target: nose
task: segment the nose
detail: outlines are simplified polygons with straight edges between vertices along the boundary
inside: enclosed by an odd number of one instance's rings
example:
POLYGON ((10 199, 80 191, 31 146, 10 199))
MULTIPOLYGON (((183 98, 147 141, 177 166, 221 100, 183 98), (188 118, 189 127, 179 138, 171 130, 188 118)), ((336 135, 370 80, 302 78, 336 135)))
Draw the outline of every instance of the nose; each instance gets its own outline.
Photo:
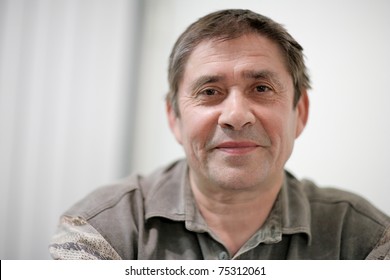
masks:
POLYGON ((231 92, 221 105, 223 106, 222 111, 220 115, 218 120, 218 124, 223 128, 227 128, 233 130, 240 130, 247 126, 253 125, 256 119, 251 109, 250 103, 241 92, 235 91, 237 92, 231 92))

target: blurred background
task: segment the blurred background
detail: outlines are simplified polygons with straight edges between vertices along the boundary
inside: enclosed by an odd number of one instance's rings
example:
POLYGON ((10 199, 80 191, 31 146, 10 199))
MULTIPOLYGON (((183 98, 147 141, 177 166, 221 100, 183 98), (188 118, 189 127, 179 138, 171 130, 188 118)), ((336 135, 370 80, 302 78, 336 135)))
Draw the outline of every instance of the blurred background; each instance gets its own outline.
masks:
POLYGON ((313 89, 310 93, 311 109, 308 126, 296 143, 295 150, 286 167, 300 178, 309 178, 321 185, 330 185, 355 192, 365 197, 385 213, 390 214, 390 186, 389 167, 390 119, 389 68, 390 62, 389 1, 371 0, 303 0, 299 1, 277 0, 199 0, 195 1, 177 0, 0 0, 0 259, 50 259, 47 247, 62 212, 97 187, 112 182, 133 172, 148 173, 157 167, 183 156, 183 152, 170 133, 165 116, 164 97, 167 90, 166 74, 168 57, 172 46, 178 36, 190 23, 209 12, 226 8, 247 8, 266 15, 283 24, 304 48, 313 83, 313 89))

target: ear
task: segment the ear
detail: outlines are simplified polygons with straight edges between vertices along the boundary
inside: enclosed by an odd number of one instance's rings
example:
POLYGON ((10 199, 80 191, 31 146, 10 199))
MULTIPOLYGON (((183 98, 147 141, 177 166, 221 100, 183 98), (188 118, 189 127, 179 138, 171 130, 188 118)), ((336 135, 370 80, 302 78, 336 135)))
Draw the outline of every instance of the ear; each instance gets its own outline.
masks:
POLYGON ((182 144, 181 127, 181 122, 170 102, 166 101, 166 111, 169 124, 169 126, 171 130, 179 144, 182 144))
POLYGON ((295 137, 298 138, 304 129, 306 125, 308 120, 309 110, 309 100, 306 88, 301 92, 301 96, 296 106, 297 114, 296 134, 295 137))

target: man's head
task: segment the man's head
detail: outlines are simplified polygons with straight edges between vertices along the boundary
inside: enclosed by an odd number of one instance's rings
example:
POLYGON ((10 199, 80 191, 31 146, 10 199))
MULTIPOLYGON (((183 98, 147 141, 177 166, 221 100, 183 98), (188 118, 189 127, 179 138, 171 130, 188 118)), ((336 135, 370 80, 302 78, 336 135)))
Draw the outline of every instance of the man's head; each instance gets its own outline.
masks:
POLYGON ((199 43, 206 40, 228 40, 236 38, 249 33, 256 33, 266 37, 278 45, 284 57, 286 67, 293 79, 294 85, 294 100, 293 107, 297 104, 302 90, 310 89, 310 81, 304 61, 303 49, 300 45, 286 30, 283 26, 269 18, 253 12, 249 10, 222 10, 207 15, 201 18, 188 27, 177 40, 170 55, 168 73, 169 89, 167 100, 171 105, 179 117, 180 113, 177 102, 177 94, 187 61, 190 55, 199 43))
POLYGON ((190 169, 190 177, 192 185, 210 188, 222 188, 232 190, 256 190, 281 186, 284 166, 292 151, 294 142, 305 126, 308 114, 308 99, 306 90, 309 86, 309 81, 303 61, 302 49, 281 26, 268 19, 248 11, 238 11, 234 10, 215 13, 201 19, 190 27, 179 39, 172 52, 169 74, 171 89, 167 102, 169 124, 178 142, 183 146, 190 169))

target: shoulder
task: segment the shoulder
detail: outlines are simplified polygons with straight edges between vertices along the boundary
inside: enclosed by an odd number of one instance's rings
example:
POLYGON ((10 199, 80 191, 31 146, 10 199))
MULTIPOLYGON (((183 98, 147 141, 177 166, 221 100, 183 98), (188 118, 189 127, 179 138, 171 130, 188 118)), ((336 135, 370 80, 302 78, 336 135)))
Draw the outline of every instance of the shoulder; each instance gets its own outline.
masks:
POLYGON ((137 211, 127 211, 132 207, 136 209, 142 209, 142 196, 140 193, 140 186, 139 182, 142 178, 138 176, 134 175, 113 184, 101 187, 91 193, 78 202, 62 215, 56 232, 51 241, 49 248, 51 255, 54 259, 108 259, 133 258, 134 254, 133 250, 129 249, 130 242, 123 243, 122 241, 125 235, 131 236, 132 232, 137 231, 137 227, 133 225, 137 224, 137 211), (132 231, 123 232, 123 228, 132 227, 132 231))
POLYGON ((177 161, 169 165, 159 168, 147 176, 136 174, 131 175, 114 183, 97 188, 74 205, 69 210, 64 213, 65 216, 72 216, 76 215, 82 217, 86 220, 92 219, 105 212, 112 212, 116 210, 121 212, 129 210, 133 213, 138 210, 141 211, 144 204, 152 192, 165 181, 171 179, 171 177, 176 176, 175 171, 184 166, 184 161, 177 161), (122 209, 124 208, 132 208, 130 209, 122 209))
POLYGON ((381 226, 387 227, 390 223, 390 218, 367 200, 361 196, 351 192, 333 187, 320 187, 310 180, 302 180, 299 184, 308 199, 312 209, 316 208, 323 209, 345 210, 344 215, 355 215, 360 217, 363 219, 367 219, 381 226))
POLYGON ((80 200, 64 213, 64 216, 76 216, 81 217, 86 220, 92 219, 103 212, 113 208, 118 207, 125 202, 126 203, 133 203, 141 200, 141 189, 140 185, 142 180, 142 177, 138 175, 133 175, 112 184, 99 187, 80 200))
POLYGON ((313 236, 313 242, 321 249, 324 243, 332 244, 339 249, 340 258, 349 259, 374 258, 381 259, 390 257, 390 217, 378 209, 372 204, 364 198, 356 194, 333 187, 320 187, 310 180, 305 180, 299 181, 289 174, 289 186, 296 192, 300 194, 308 204, 310 208, 311 231, 313 236))
POLYGON ((145 217, 145 205, 148 201, 148 197, 164 182, 169 179, 176 176, 177 170, 185 164, 181 161, 179 161, 157 170, 148 176, 132 175, 117 182, 106 186, 101 187, 95 190, 78 202, 62 215, 61 222, 54 237, 51 248, 53 258, 60 258, 72 256, 79 256, 83 257, 88 256, 103 258, 113 258, 114 254, 110 253, 99 256, 96 252, 101 252, 102 244, 106 245, 121 258, 128 259, 133 259, 137 257, 138 243, 138 239, 139 233, 144 231, 145 217), (75 247, 78 253, 74 255, 75 247))

